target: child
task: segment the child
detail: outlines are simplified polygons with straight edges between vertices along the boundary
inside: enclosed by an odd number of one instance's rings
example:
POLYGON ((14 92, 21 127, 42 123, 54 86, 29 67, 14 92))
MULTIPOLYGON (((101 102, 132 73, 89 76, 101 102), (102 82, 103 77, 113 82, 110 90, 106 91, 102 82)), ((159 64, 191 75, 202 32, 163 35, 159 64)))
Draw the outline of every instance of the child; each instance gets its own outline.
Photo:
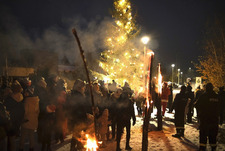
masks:
POLYGON ((98 122, 100 126, 99 127, 99 132, 100 138, 102 141, 102 147, 106 147, 106 136, 108 129, 108 124, 111 124, 111 121, 108 121, 109 112, 108 109, 104 109, 103 113, 102 114, 97 120, 97 122, 98 122))

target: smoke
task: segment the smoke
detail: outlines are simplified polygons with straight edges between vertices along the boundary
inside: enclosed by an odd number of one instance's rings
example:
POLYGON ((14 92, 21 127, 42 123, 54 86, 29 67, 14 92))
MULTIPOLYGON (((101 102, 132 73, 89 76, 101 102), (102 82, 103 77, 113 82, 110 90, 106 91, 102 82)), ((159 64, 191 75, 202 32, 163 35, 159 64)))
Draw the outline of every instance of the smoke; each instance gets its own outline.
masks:
POLYGON ((47 51, 57 53, 60 61, 65 55, 71 64, 80 64, 81 60, 80 53, 77 44, 74 37, 72 33, 72 28, 75 28, 80 39, 81 44, 85 54, 89 54, 93 60, 98 59, 99 52, 103 51, 104 47, 104 40, 108 25, 112 20, 108 18, 99 18, 88 21, 84 18, 80 17, 72 18, 64 18, 62 22, 63 22, 65 28, 60 27, 56 25, 50 27, 46 29, 40 34, 34 38, 31 38, 33 33, 27 33, 24 29, 22 25, 18 21, 6 7, 1 6, 0 13, 0 49, 1 53, 5 58, 5 56, 13 58, 18 57, 18 54, 20 54, 21 50, 40 51, 38 50, 47 51))
POLYGON ((28 49, 33 48, 33 44, 28 35, 23 31, 22 26, 18 23, 17 19, 13 16, 7 8, 3 6, 1 6, 0 11, 0 42, 1 60, 3 59, 1 58, 6 56, 4 55, 18 55, 20 49, 28 49))

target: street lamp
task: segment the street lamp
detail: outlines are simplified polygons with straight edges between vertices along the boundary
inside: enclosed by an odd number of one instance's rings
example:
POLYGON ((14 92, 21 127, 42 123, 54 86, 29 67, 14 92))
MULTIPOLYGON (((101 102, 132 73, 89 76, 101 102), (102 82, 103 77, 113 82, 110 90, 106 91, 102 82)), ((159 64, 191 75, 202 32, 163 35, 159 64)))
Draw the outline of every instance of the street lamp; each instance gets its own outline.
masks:
POLYGON ((179 84, 180 80, 179 82, 180 78, 180 69, 178 69, 178 76, 177 74, 178 78, 178 86, 179 84))
POLYGON ((148 43, 150 39, 148 36, 145 36, 141 38, 141 42, 146 45, 148 43))
POLYGON ((173 72, 175 65, 176 64, 173 64, 171 65, 172 69, 172 87, 173 85, 173 72))
POLYGON ((141 41, 144 45, 144 61, 145 63, 146 50, 146 46, 150 39, 148 36, 145 36, 141 38, 141 41))

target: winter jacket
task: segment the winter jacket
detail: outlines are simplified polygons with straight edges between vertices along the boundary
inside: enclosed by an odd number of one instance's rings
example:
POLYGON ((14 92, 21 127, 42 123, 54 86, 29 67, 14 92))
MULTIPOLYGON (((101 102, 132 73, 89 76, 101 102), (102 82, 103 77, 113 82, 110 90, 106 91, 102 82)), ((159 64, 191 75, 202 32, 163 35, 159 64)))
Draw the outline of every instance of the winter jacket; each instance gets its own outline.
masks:
POLYGON ((5 99, 4 104, 6 106, 6 110, 9 111, 10 117, 10 126, 8 128, 8 132, 7 132, 9 136, 14 136, 18 134, 20 129, 20 127, 23 121, 24 117, 24 105, 21 99, 22 98, 22 94, 18 93, 17 94, 13 94, 5 99))
POLYGON ((187 103, 187 97, 185 93, 180 93, 176 95, 172 106, 172 110, 175 109, 175 124, 176 122, 183 123, 184 123, 185 112, 185 108, 187 103))
POLYGON ((163 88, 162 87, 162 91, 161 98, 163 100, 167 100, 168 103, 168 97, 170 94, 170 89, 167 87, 163 88))
POLYGON ((117 113, 116 118, 117 122, 121 122, 125 124, 129 122, 130 122, 130 121, 132 117, 133 121, 136 121, 136 119, 134 111, 134 106, 133 101, 129 98, 129 94, 127 92, 123 92, 118 100, 118 102, 116 106, 117 113))
POLYGON ((22 127, 33 130, 36 130, 38 126, 38 122, 39 110, 39 100, 38 96, 33 96, 31 97, 26 97, 24 101, 25 114, 24 117, 25 122, 22 126, 22 127))
POLYGON ((5 138, 7 134, 6 133, 6 129, 8 125, 10 119, 10 115, 9 114, 6 110, 6 108, 0 100, 0 140, 4 139, 5 138))
POLYGON ((210 124, 218 124, 219 110, 219 102, 218 95, 213 91, 211 92, 206 92, 201 95, 196 103, 196 107, 199 112, 200 121, 206 122, 210 124))
POLYGON ((70 128, 71 128, 75 127, 73 126, 79 123, 87 122, 87 117, 86 113, 92 113, 91 106, 91 101, 86 99, 86 97, 78 91, 74 90, 71 94, 71 95, 68 99, 66 107, 67 109, 67 115, 70 128))
POLYGON ((66 111, 65 107, 66 101, 66 92, 64 91, 60 91, 58 96, 57 99, 56 110, 55 114, 56 118, 56 124, 58 127, 62 127, 63 123, 64 124, 66 120, 66 111))
POLYGON ((109 110, 105 109, 102 114, 97 120, 97 122, 98 122, 100 126, 99 129, 99 133, 102 134, 106 134, 108 129, 108 124, 112 123, 109 121, 108 122, 108 118, 109 114, 108 116, 108 111, 109 110))

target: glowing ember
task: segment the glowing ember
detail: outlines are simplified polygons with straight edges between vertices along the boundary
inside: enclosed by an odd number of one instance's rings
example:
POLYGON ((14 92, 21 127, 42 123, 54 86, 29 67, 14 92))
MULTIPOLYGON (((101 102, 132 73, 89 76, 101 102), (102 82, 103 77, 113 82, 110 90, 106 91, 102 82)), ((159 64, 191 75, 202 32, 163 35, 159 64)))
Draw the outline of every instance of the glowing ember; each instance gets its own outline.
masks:
POLYGON ((93 138, 89 138, 89 136, 90 135, 86 134, 87 142, 85 146, 86 150, 87 151, 97 151, 98 145, 97 146, 97 141, 93 138))

